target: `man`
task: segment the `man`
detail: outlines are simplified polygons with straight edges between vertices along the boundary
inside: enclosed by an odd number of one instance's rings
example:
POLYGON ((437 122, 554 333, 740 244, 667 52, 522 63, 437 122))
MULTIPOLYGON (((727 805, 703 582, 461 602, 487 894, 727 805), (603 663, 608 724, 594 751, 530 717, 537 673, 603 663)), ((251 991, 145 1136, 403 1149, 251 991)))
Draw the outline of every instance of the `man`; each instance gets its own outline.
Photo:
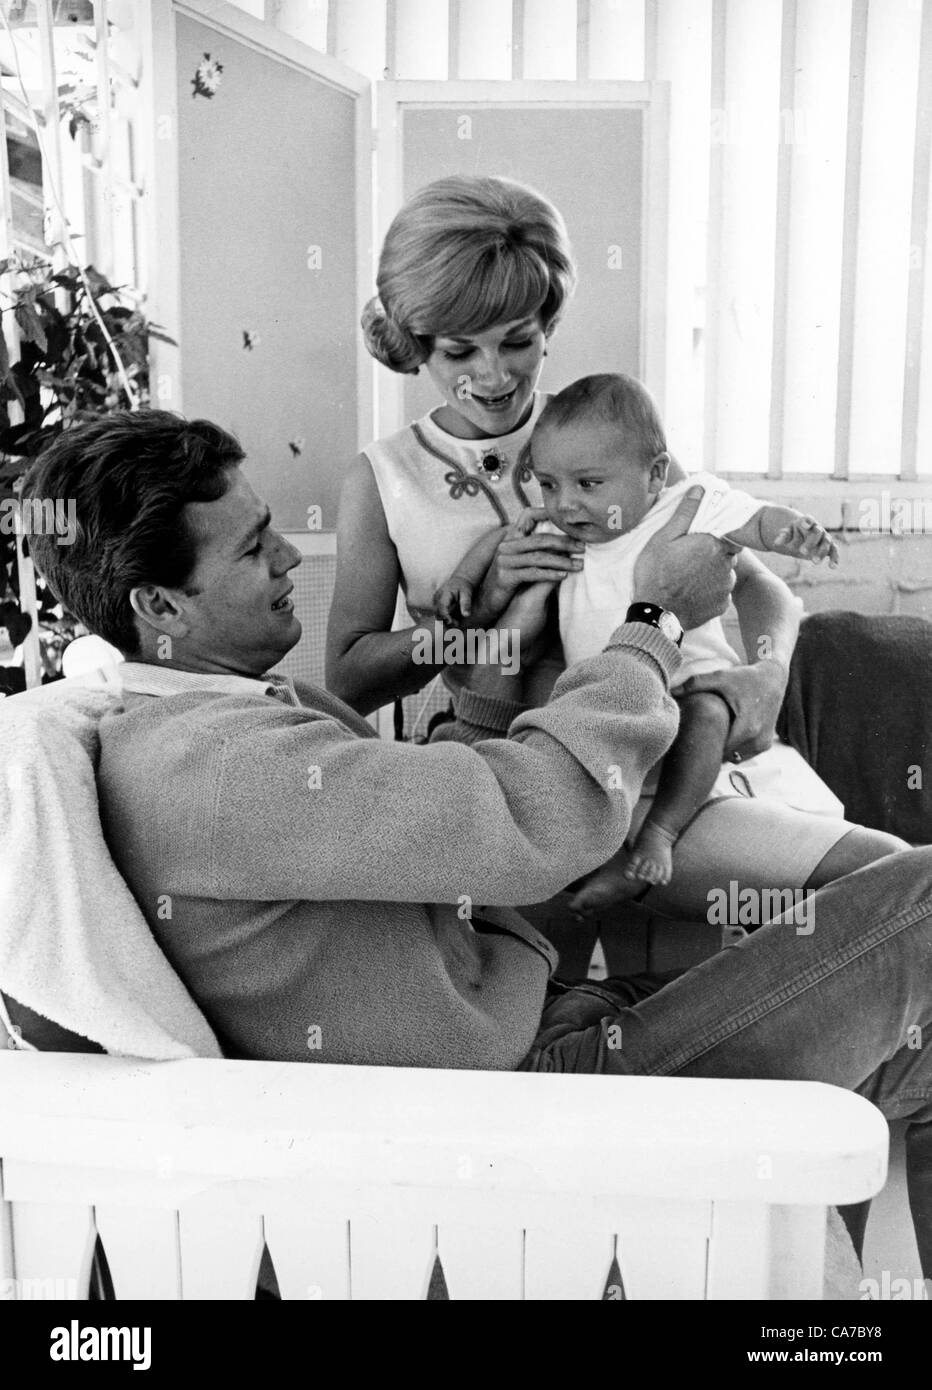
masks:
MULTIPOLYGON (((561 675, 547 706, 521 714, 504 737, 420 748, 380 742, 359 715, 327 693, 266 675, 301 635, 289 595, 298 552, 271 527, 269 512, 246 482, 236 441, 214 426, 156 411, 107 418, 68 431, 32 466, 25 494, 73 501, 78 523, 74 546, 34 537, 33 556, 68 609, 124 653, 125 712, 102 721, 98 783, 110 848, 160 943, 230 1055, 293 1060, 484 1068, 815 1079, 858 1089, 892 1118, 908 1114, 911 1196, 925 1275, 932 1274, 932 1060, 906 1042, 932 1021, 932 850, 894 854, 821 891, 810 907, 805 935, 781 918, 663 988, 622 981, 573 989, 550 982, 553 949, 508 905, 543 899, 604 862, 622 844, 643 777, 671 743, 678 718, 667 688, 679 662, 675 637, 723 610, 732 575, 719 541, 685 534, 699 497, 689 498, 638 561, 633 607, 604 652, 561 675)), ((513 698, 515 675, 474 668, 484 710, 513 698)), ((533 610, 518 597, 501 621, 535 642, 533 610)))

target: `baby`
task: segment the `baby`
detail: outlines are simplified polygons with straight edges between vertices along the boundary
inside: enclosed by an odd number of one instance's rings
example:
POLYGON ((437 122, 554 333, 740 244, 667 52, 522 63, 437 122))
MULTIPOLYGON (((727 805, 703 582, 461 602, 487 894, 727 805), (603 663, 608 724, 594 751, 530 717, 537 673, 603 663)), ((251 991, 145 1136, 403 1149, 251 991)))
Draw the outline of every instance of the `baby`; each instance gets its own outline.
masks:
MULTIPOLYGON (((549 401, 538 421, 524 457, 542 489, 544 509, 527 509, 511 527, 495 529, 472 547, 434 598, 439 616, 454 624, 469 616, 473 594, 505 536, 554 529, 586 544, 583 569, 559 582, 559 625, 567 666, 603 649, 631 603, 635 561, 649 538, 666 524, 687 490, 701 484, 705 491, 690 531, 710 533, 736 546, 837 565, 838 548, 817 520, 788 507, 767 505, 707 473, 695 474, 669 488, 664 487, 670 459, 659 414, 645 387, 629 376, 604 374, 580 379, 549 401)), ((681 709, 678 735, 661 766, 653 804, 634 841, 587 881, 572 906, 586 910, 671 881, 675 841, 710 796, 721 771, 732 715, 723 698, 711 692, 676 694, 689 677, 741 664, 717 619, 683 635, 683 663, 674 691, 681 709)))

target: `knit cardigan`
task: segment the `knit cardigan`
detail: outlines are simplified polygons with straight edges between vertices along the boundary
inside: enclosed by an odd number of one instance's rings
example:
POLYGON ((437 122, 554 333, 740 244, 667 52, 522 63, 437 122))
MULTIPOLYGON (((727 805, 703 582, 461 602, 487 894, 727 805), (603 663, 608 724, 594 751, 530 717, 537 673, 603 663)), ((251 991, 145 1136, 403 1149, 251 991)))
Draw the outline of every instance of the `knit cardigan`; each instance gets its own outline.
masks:
POLYGON ((536 1036, 554 955, 551 945, 509 906, 545 900, 610 857, 623 842, 643 778, 672 742, 678 719, 668 685, 680 662, 675 646, 643 623, 619 627, 606 651, 565 671, 545 707, 521 713, 503 738, 414 746, 381 741, 355 712, 322 690, 304 686, 301 707, 289 707, 261 693, 195 689, 163 696, 126 693, 124 710, 101 721, 98 781, 103 826, 115 861, 129 883, 160 945, 210 1022, 228 1056, 297 1061, 506 1069, 517 1067, 536 1036))

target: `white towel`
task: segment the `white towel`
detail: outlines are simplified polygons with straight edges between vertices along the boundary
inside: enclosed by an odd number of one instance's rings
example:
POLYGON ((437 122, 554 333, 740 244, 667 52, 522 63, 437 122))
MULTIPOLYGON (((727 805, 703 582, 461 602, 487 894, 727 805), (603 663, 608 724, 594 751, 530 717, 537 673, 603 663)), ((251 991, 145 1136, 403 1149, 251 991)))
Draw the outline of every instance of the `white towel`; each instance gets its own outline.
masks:
POLYGON ((99 755, 98 724, 103 715, 123 704, 118 677, 101 673, 64 680, 0 701, 0 991, 64 1028, 88 1038, 112 1054, 157 1060, 222 1056, 208 1023, 158 946, 136 902, 112 860, 101 829, 95 775, 99 755))

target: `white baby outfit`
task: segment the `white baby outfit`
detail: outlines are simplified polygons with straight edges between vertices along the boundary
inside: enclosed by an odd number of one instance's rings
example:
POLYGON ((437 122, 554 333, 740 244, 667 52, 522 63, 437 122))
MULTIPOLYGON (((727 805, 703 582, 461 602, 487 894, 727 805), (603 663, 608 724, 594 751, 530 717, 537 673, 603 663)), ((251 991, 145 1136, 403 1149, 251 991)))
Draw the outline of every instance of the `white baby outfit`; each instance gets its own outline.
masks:
MULTIPOLYGON (((716 476, 702 471, 664 490, 638 526, 608 542, 587 545, 582 572, 568 575, 559 587, 559 623, 565 658, 568 665, 601 651, 631 603, 635 563, 648 540, 667 524, 689 488, 701 484, 705 492, 689 531, 722 537, 744 525, 764 504, 749 494, 733 488, 716 476)), ((775 798, 803 811, 841 818, 844 807, 801 756, 787 745, 777 741, 769 750, 737 766, 725 763, 712 790, 712 796, 739 794, 775 798)), ((717 618, 685 633, 682 645, 683 664, 676 683, 676 689, 690 677, 744 664, 725 636, 721 620, 717 618)), ((558 529, 547 521, 539 527, 553 532, 558 529)))
MULTIPOLYGON (((662 491, 652 508, 634 529, 603 543, 586 545, 583 571, 568 576, 559 587, 560 633, 567 665, 602 651, 618 623, 622 621, 632 597, 635 562, 649 539, 668 523, 687 490, 699 483, 706 489, 690 531, 722 537, 745 524, 763 505, 757 500, 708 473, 698 473, 662 491)), ((683 664, 676 681, 679 685, 692 676, 743 664, 726 639, 721 620, 717 618, 684 634, 682 648, 683 664)), ((541 524, 551 531, 558 529, 550 523, 541 524)))

